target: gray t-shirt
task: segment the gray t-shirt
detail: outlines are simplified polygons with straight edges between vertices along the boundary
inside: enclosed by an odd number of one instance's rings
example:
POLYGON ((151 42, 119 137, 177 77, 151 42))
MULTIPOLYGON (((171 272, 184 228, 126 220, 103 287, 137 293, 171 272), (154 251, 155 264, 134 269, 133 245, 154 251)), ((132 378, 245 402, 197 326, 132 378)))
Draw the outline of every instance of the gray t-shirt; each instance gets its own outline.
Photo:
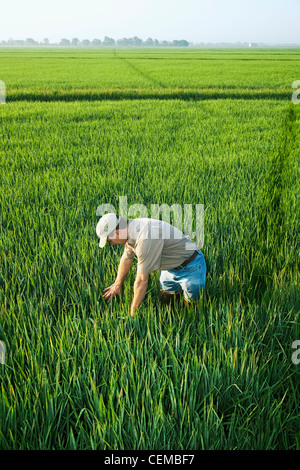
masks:
POLYGON ((123 256, 131 260, 136 255, 138 259, 137 272, 146 274, 156 270, 167 270, 172 269, 178 266, 192 255, 197 248, 196 243, 192 241, 189 237, 183 234, 180 230, 164 221, 148 218, 139 218, 135 219, 128 219, 128 239, 126 243, 123 256))

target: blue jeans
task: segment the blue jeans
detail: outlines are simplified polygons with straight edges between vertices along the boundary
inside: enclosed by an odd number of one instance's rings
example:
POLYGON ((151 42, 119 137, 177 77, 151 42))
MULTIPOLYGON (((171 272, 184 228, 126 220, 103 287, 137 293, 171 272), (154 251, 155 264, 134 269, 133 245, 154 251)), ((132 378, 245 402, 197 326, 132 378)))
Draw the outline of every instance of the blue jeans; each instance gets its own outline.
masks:
POLYGON ((204 293, 205 289, 205 283, 207 267, 203 253, 199 250, 197 250, 199 254, 195 259, 184 267, 178 270, 171 269, 169 270, 162 270, 160 276, 160 289, 168 293, 176 293, 182 291, 184 292, 184 299, 187 301, 195 301, 200 299, 201 293, 204 293))

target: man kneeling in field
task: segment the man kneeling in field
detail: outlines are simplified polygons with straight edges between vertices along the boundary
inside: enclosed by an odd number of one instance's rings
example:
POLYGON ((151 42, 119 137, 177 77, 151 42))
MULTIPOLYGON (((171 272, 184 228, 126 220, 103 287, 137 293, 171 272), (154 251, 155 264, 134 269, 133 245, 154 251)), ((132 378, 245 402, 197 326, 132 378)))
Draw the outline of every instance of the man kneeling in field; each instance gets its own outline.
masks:
POLYGON ((109 213, 100 218, 95 231, 100 239, 99 245, 102 249, 107 241, 112 245, 125 245, 124 251, 119 264, 117 277, 114 283, 105 289, 104 298, 109 302, 114 295, 122 295, 122 284, 132 265, 134 255, 138 258, 136 278, 134 284, 134 295, 131 306, 130 313, 132 317, 144 299, 147 289, 150 272, 161 270, 160 283, 161 303, 166 304, 171 302, 183 292, 185 302, 189 304, 200 299, 201 293, 205 291, 206 264, 204 256, 191 239, 175 227, 163 221, 150 218, 125 219, 113 213, 109 213))

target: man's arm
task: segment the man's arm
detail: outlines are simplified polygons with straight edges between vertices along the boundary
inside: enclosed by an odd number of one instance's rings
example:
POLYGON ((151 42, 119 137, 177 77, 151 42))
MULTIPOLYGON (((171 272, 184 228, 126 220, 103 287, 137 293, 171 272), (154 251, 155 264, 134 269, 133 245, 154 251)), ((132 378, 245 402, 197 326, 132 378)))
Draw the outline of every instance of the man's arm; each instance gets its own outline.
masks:
POLYGON ((119 265, 118 269, 118 273, 116 278, 115 283, 105 289, 104 290, 105 294, 102 296, 108 301, 110 301, 113 296, 117 294, 121 295, 122 293, 122 285, 126 276, 128 273, 131 267, 133 262, 133 258, 127 258, 126 256, 122 255, 119 265))
POLYGON ((124 281, 124 280, 128 273, 131 267, 133 262, 133 258, 128 258, 123 254, 120 260, 117 277, 115 283, 116 284, 122 285, 124 281))
POLYGON ((134 295, 133 300, 131 306, 130 314, 133 318, 135 312, 138 308, 142 302, 145 296, 147 290, 148 284, 149 276, 148 272, 147 274, 137 273, 137 275, 134 284, 134 295))

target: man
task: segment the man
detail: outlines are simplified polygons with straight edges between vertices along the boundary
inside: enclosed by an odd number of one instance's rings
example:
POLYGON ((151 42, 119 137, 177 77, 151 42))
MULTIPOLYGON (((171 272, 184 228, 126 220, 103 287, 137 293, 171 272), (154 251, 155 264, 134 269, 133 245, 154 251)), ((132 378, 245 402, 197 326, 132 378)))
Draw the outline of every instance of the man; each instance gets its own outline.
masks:
POLYGON ((184 299, 187 304, 198 300, 205 289, 206 263, 203 254, 192 240, 175 227, 163 221, 149 218, 125 219, 113 213, 103 215, 96 226, 96 232, 100 240, 99 245, 102 249, 107 241, 112 245, 118 244, 125 246, 124 251, 119 264, 117 277, 114 283, 105 289, 104 298, 109 302, 114 295, 122 295, 122 284, 132 265, 133 259, 137 255, 137 273, 134 285, 134 295, 131 306, 130 313, 132 317, 144 299, 147 289, 150 272, 161 270, 160 281, 161 300, 163 304, 169 303, 183 291, 184 299))

